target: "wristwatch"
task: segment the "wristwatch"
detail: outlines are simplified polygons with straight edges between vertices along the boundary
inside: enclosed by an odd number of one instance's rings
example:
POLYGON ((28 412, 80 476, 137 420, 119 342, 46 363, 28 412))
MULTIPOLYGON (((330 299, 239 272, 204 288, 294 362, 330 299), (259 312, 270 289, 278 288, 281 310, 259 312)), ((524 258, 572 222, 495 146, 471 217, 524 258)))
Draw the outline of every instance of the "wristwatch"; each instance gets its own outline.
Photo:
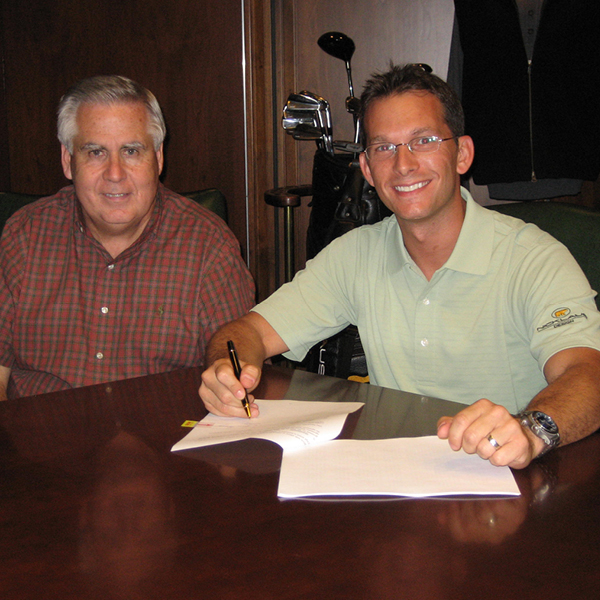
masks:
POLYGON ((560 441, 560 435, 558 427, 552 418, 544 412, 538 411, 522 411, 515 416, 523 427, 530 429, 534 434, 544 442, 545 446, 543 450, 538 455, 539 458, 554 447, 559 445, 560 441))

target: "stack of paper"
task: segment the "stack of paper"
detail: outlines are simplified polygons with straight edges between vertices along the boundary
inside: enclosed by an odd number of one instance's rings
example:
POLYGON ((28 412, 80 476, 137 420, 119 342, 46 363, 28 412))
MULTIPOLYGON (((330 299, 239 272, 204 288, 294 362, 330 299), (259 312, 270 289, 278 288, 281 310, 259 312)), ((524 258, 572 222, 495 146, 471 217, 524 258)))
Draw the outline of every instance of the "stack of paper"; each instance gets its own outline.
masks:
POLYGON ((452 451, 447 441, 433 436, 376 440, 333 440, 341 431, 347 415, 361 407, 363 403, 336 403, 281 400, 256 400, 260 410, 259 417, 251 419, 217 417, 209 414, 184 438, 171 449, 175 451, 252 438, 266 439, 276 442, 284 449, 280 475, 278 495, 284 498, 311 496, 400 496, 423 497, 455 495, 519 495, 519 489, 509 467, 497 467, 475 455, 452 451))
POLYGON ((453 451, 446 440, 441 440, 435 436, 403 438, 379 440, 336 440, 299 451, 284 451, 278 493, 280 497, 364 495, 395 495, 417 497, 456 495, 519 495, 519 490, 512 473, 508 467, 497 467, 475 455, 453 451))

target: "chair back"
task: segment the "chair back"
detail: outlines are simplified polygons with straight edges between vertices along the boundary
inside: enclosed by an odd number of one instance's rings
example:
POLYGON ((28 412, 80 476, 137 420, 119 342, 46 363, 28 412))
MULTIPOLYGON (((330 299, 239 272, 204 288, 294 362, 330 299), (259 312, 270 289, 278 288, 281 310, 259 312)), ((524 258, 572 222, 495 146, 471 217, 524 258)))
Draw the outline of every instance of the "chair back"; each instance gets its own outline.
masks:
MULTIPOLYGON (((226 197, 219 190, 212 188, 193 192, 189 192, 182 195, 191 199, 215 213, 227 223, 228 217, 226 197)), ((0 192, 0 234, 1 234, 6 222, 18 209, 42 197, 41 195, 35 195, 7 192, 0 192)))
POLYGON ((18 209, 40 198, 42 196, 36 195, 24 194, 9 192, 0 192, 0 235, 6 222, 18 209))

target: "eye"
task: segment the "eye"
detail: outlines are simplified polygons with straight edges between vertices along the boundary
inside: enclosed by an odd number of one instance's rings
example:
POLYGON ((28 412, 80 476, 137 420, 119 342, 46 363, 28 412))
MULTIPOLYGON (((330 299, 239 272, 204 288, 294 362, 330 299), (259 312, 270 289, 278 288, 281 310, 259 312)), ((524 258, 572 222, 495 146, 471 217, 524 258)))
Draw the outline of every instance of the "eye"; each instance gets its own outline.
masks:
POLYGON ((418 137, 411 141, 411 147, 425 147, 429 145, 437 143, 440 139, 436 136, 426 136, 422 137, 418 137))
POLYGON ((98 158, 103 156, 104 152, 103 150, 99 148, 94 148, 96 149, 91 149, 88 153, 88 155, 92 158, 98 158))
POLYGON ((129 157, 136 156, 139 154, 139 149, 138 149, 134 147, 129 147, 124 149, 124 154, 129 157))
POLYGON ((384 143, 373 146, 373 151, 376 153, 387 153, 394 152, 396 148, 395 144, 389 143, 384 143))

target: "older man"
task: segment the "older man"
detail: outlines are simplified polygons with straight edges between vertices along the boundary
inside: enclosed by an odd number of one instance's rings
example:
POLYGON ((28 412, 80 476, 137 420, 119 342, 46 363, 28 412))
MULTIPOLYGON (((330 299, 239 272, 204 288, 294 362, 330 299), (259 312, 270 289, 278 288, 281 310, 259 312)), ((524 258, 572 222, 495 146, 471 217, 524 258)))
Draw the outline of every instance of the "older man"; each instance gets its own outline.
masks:
MULTIPOLYGON (((446 83, 417 66, 395 67, 369 81, 361 97, 366 146, 360 158, 362 172, 394 215, 375 225, 358 228, 330 244, 292 280, 246 316, 220 329, 209 345, 207 356, 212 365, 204 374, 200 394, 208 409, 218 414, 243 416, 240 398, 257 385, 263 358, 283 352, 298 360, 316 342, 337 332, 350 323, 358 324, 372 383, 461 402, 468 406, 456 415, 439 420, 438 435, 449 440, 452 449, 475 453, 495 464, 519 468, 553 447, 580 439, 600 427, 600 318, 589 283, 565 247, 533 225, 481 208, 460 185, 460 176, 468 171, 474 156, 473 140, 464 134, 464 118, 459 101, 446 83), (226 358, 226 339, 235 341, 243 368, 238 382, 226 358), (561 321, 559 316, 569 310, 575 318, 561 321)), ((253 416, 259 407, 251 405, 253 416)))
POLYGON ((17 212, 6 224, 0 245, 0 395, 23 396, 203 364, 205 344, 220 325, 245 314, 254 303, 253 281, 240 255, 238 242, 223 222, 211 212, 166 189, 158 180, 163 166, 163 143, 166 131, 160 107, 152 93, 125 77, 112 76, 84 79, 69 90, 61 100, 57 116, 63 172, 74 184, 17 212))

